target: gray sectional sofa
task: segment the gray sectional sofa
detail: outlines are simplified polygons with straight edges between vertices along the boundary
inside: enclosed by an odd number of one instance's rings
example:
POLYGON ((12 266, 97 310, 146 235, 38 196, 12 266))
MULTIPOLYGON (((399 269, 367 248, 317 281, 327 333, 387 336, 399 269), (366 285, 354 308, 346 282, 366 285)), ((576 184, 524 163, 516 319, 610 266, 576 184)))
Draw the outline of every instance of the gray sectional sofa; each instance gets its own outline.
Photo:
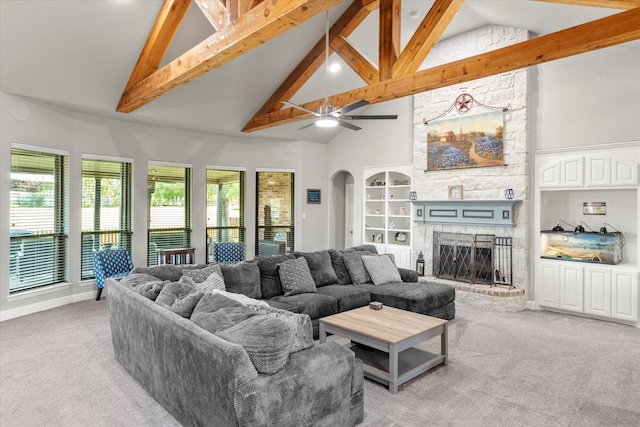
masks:
POLYGON ((249 426, 346 426, 358 424, 363 418, 363 365, 348 348, 332 342, 316 345, 320 318, 366 305, 371 301, 379 301, 386 305, 450 320, 455 316, 455 290, 450 286, 434 283, 419 283, 416 272, 396 267, 386 255, 378 255, 375 246, 363 245, 345 250, 330 250, 266 256, 232 265, 207 265, 135 267, 130 276, 120 281, 107 279, 107 300, 116 359, 150 394, 184 425, 249 426))

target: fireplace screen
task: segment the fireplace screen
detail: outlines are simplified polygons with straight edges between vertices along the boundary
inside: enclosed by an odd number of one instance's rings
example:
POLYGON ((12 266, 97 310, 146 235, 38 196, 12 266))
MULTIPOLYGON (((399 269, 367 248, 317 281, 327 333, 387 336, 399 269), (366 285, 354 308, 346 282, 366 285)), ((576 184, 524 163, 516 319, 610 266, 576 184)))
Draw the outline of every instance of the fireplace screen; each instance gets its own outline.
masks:
POLYGON ((438 232, 434 231, 433 270, 435 277, 479 284, 486 284, 493 285, 498 284, 512 286, 511 237, 496 237, 492 235, 438 232))

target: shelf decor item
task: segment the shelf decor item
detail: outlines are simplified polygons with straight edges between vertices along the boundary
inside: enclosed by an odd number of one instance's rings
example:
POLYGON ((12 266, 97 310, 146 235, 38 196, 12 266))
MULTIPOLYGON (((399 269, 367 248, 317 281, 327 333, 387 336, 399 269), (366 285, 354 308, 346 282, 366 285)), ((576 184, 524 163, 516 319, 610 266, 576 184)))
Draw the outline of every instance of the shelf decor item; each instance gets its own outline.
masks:
POLYGON ((417 192, 415 191, 411 191, 409 197, 410 200, 417 200, 417 192))
POLYGON ((419 252, 416 262, 416 271, 418 272, 418 276, 424 276, 425 274, 425 262, 424 257, 422 253, 422 251, 419 252))
POLYGON ((374 233, 372 237, 372 241, 375 243, 383 243, 383 235, 380 233, 374 233))
POLYGON ((452 185, 454 186, 449 186, 448 191, 448 196, 449 200, 462 200, 463 198, 463 186, 461 185, 452 185))
POLYGON ((394 238, 397 243, 405 243, 407 239, 407 234, 403 232, 397 232, 394 238))

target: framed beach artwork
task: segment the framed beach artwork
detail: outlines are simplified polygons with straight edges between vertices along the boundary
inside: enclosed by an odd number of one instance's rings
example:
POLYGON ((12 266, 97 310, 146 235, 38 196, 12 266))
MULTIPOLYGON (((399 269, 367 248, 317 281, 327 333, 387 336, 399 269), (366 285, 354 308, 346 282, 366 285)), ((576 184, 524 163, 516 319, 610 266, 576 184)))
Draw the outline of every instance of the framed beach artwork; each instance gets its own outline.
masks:
POLYGON ((503 137, 504 121, 503 110, 473 115, 468 115, 452 118, 435 120, 427 124, 427 171, 496 166, 504 166, 503 147, 503 137))

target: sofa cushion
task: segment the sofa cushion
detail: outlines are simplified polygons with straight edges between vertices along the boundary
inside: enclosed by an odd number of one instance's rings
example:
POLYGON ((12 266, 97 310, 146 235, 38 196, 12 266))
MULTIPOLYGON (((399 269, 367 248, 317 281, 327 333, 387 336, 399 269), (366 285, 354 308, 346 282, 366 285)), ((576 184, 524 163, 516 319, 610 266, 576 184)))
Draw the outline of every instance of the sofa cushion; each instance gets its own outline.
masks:
POLYGON ((280 319, 271 316, 258 314, 254 312, 256 316, 251 317, 227 329, 221 330, 215 333, 218 337, 240 345, 244 348, 257 371, 264 374, 273 374, 277 372, 286 364, 291 347, 293 331, 287 323, 280 319))
POLYGON ((221 268, 219 264, 213 264, 201 269, 191 269, 183 268, 183 276, 186 276, 190 278, 196 283, 201 283, 207 280, 212 273, 216 273, 222 277, 222 272, 221 268))
POLYGON ((362 260, 371 278, 371 280, 375 285, 379 285, 387 283, 401 282, 401 277, 395 265, 389 256, 385 255, 363 255, 362 260))
POLYGON ((299 309, 295 306, 292 305, 285 302, 278 301, 271 299, 267 300, 261 300, 264 302, 269 306, 294 313, 299 313, 299 309))
POLYGON ((266 299, 283 294, 281 283, 278 271, 278 264, 290 259, 296 258, 290 254, 285 255, 258 256, 255 258, 260 271, 260 282, 262 298, 266 299))
POLYGON ((168 264, 162 264, 164 265, 159 265, 147 267, 134 267, 130 274, 137 273, 144 273, 149 274, 163 280, 168 280, 172 282, 178 281, 183 276, 183 269, 199 269, 208 267, 204 264, 182 265, 183 266, 168 264))
POLYGON ((312 320, 334 314, 338 313, 338 303, 336 298, 318 293, 304 293, 302 294, 287 296, 280 295, 271 298, 269 302, 273 301, 273 300, 289 304, 298 308, 300 314, 308 314, 312 320))
POLYGON ((318 289, 318 293, 335 298, 338 304, 338 311, 342 312, 367 305, 371 301, 369 292, 363 289, 361 289, 355 286, 329 285, 318 289))
POLYGON ((371 282, 371 278, 361 258, 364 255, 371 255, 371 252, 358 251, 357 252, 345 253, 343 257, 344 262, 350 276, 352 284, 360 284, 367 283, 371 282))
POLYGON ((294 256, 298 258, 303 256, 306 260, 315 284, 318 287, 338 283, 338 278, 332 264, 332 260, 328 250, 323 250, 315 252, 294 252, 294 256))
POLYGON ((156 299, 156 303, 186 318, 191 317, 193 311, 196 306, 205 293, 199 291, 190 283, 181 281, 179 282, 173 282, 164 286, 156 299))
POLYGON ((262 294, 260 282, 260 269, 255 261, 245 261, 234 264, 226 265, 221 265, 222 273, 225 283, 226 290, 234 293, 243 294, 251 298, 262 299, 262 294))
POLYGON ((284 292, 284 296, 289 296, 304 293, 316 293, 316 287, 312 277, 306 259, 302 257, 288 260, 280 263, 278 269, 280 277, 282 288, 284 292))
POLYGON ((284 321, 293 329, 293 336, 290 351, 292 353, 306 349, 314 346, 313 333, 313 329, 310 317, 307 315, 299 314, 295 314, 291 312, 271 307, 267 307, 256 305, 248 305, 248 307, 256 311, 257 313, 264 314, 275 317, 284 321))
POLYGON ((206 330, 214 334, 219 331, 229 328, 253 316, 257 315, 256 311, 244 305, 239 302, 217 293, 205 294, 192 312, 191 321, 206 330))
POLYGON ((337 284, 342 285, 351 283, 351 279, 348 271, 344 263, 344 254, 347 253, 343 250, 329 249, 329 252, 334 270, 338 279, 337 284))
POLYGON ((368 289, 371 294, 371 300, 381 302, 386 305, 422 314, 427 314, 448 304, 455 301, 455 291, 453 287, 445 284, 437 283, 417 282, 419 283, 394 283, 375 286, 359 285, 362 289, 368 289))
POLYGON ((121 279, 121 283, 129 287, 138 293, 154 301, 155 301, 164 286, 171 282, 167 280, 161 280, 154 276, 144 273, 134 273, 136 274, 131 274, 121 279))

